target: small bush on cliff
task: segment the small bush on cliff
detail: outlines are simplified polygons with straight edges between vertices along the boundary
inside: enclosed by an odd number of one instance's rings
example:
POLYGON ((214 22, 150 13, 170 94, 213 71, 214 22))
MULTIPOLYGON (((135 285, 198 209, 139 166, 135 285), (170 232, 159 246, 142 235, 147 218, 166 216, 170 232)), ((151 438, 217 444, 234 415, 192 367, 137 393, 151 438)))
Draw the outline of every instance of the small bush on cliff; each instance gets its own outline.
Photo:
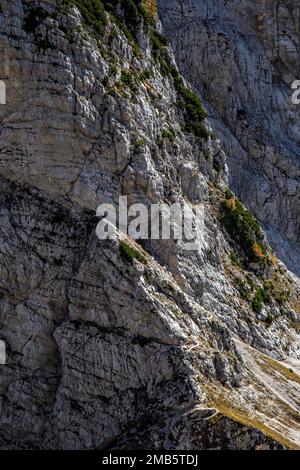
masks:
POLYGON ((176 88, 181 100, 185 104, 184 109, 186 120, 186 131, 195 135, 202 138, 209 139, 209 133, 204 125, 204 121, 207 116, 207 113, 203 106, 201 101, 196 94, 191 91, 183 84, 178 84, 176 88))
POLYGON ((167 138, 168 139, 172 142, 175 140, 176 136, 175 130, 171 127, 167 127, 169 128, 164 129, 162 133, 162 137, 163 139, 167 138))
POLYGON ((137 90, 137 79, 134 73, 133 74, 130 70, 124 69, 121 72, 121 80, 132 92, 136 92, 137 90))
POLYGON ((168 43, 167 39, 156 30, 154 29, 152 29, 150 33, 150 38, 152 42, 152 46, 154 51, 157 53, 162 52, 163 48, 167 46, 169 44, 168 43))
POLYGON ((271 298, 269 290, 267 287, 262 287, 257 289, 254 297, 252 301, 252 307, 254 311, 259 313, 262 309, 264 305, 265 304, 269 304, 271 300, 271 298))
POLYGON ((269 263, 270 259, 266 248, 264 244, 263 237, 259 224, 255 217, 248 211, 234 195, 228 193, 222 204, 221 222, 223 223, 226 230, 234 241, 239 245, 247 261, 262 264, 269 263))

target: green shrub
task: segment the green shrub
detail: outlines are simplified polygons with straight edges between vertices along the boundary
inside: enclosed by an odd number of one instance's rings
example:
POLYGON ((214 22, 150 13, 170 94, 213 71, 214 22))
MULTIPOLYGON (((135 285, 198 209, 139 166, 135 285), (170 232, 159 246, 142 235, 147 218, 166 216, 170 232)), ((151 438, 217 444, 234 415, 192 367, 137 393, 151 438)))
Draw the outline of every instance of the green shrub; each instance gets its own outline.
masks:
POLYGON ((118 71, 118 69, 116 65, 112 65, 111 69, 111 73, 112 75, 116 75, 118 71))
POLYGON ((152 44, 153 50, 156 52, 162 52, 163 48, 167 46, 168 44, 168 42, 166 38, 160 34, 157 30, 153 29, 152 29, 150 33, 150 37, 152 44))
POLYGON ((270 292, 268 287, 261 287, 256 290, 256 291, 255 295, 252 301, 252 306, 254 311, 259 312, 261 311, 264 305, 265 304, 269 304, 271 301, 271 297, 270 292))
POLYGON ((134 74, 129 70, 127 69, 123 69, 121 72, 121 80, 126 84, 130 86, 131 85, 135 82, 136 79, 134 74))
POLYGON ((101 0, 65 0, 65 4, 69 6, 76 6, 79 10, 82 16, 84 25, 93 31, 96 35, 101 37, 104 33, 107 22, 104 5, 101 0))
POLYGON ((108 92, 109 95, 115 98, 118 96, 117 90, 113 87, 109 89, 108 92))
POLYGON ((252 301, 252 307, 254 311, 258 313, 263 309, 264 303, 263 295, 262 294, 261 289, 258 289, 252 301))
POLYGON ((142 264, 146 264, 147 261, 144 255, 142 255, 139 251, 128 244, 123 240, 119 240, 119 246, 121 257, 126 261, 132 264, 133 260, 136 260, 142 263, 142 264))
MULTIPOLYGON (((150 14, 143 8, 140 0, 103 0, 103 3, 107 11, 110 13, 112 18, 117 25, 123 32, 129 41, 133 42, 137 47, 137 32, 142 22, 145 30, 154 25, 154 21, 150 14)), ((138 50, 136 48, 136 53, 138 50)))
POLYGON ((251 290, 246 282, 245 282, 240 278, 235 278, 234 281, 236 287, 241 297, 247 301, 251 301, 251 290))
POLYGON ((163 142, 164 143, 162 138, 157 138, 156 141, 156 145, 160 148, 164 147, 163 146, 163 142))
POLYGON ((153 77, 153 72, 149 69, 145 69, 141 72, 140 73, 140 79, 143 80, 148 80, 153 77))
POLYGON ((257 262, 263 264, 269 262, 269 256, 263 242, 263 235, 257 220, 241 203, 241 202, 230 193, 228 193, 226 199, 222 202, 221 220, 226 230, 234 241, 238 244, 246 259, 250 262, 257 262))
POLYGON ((128 0, 110 1, 105 0, 105 2, 107 9, 112 11, 116 14, 118 11, 118 3, 121 8, 124 20, 127 26, 131 33, 135 36, 138 28, 142 19, 145 27, 149 26, 152 22, 150 17, 142 6, 140 0, 128 0))
POLYGON ((151 77, 151 72, 147 69, 140 71, 134 70, 136 69, 130 68, 132 69, 123 69, 121 72, 121 80, 126 86, 130 88, 133 93, 137 92, 139 81, 144 81, 151 77))
POLYGON ((171 127, 167 128, 169 129, 164 129, 162 133, 162 138, 168 138, 172 143, 175 140, 176 136, 176 134, 173 128, 171 127))
POLYGON ((185 119, 185 131, 193 134, 198 137, 203 138, 207 140, 210 136, 209 132, 205 126, 204 122, 207 117, 207 113, 201 101, 197 95, 184 85, 183 80, 177 70, 173 65, 169 57, 165 59, 163 64, 168 73, 174 79, 174 86, 178 94, 177 106, 183 111, 185 119))
POLYGON ((123 69, 121 72, 121 79, 123 83, 129 86, 130 86, 134 83, 135 79, 132 75, 130 71, 126 69, 123 69))
POLYGON ((268 326, 272 326, 270 325, 273 323, 274 319, 273 315, 269 312, 267 316, 266 322, 268 326))
POLYGON ((229 256, 231 261, 233 265, 237 267, 241 267, 241 262, 239 257, 236 252, 232 251, 231 252, 229 256))
POLYGON ((136 31, 140 21, 140 17, 137 9, 135 3, 131 0, 120 0, 116 2, 111 2, 104 0, 105 7, 110 14, 112 19, 119 28, 124 34, 128 41, 136 44, 136 31))
POLYGON ((201 138, 208 139, 210 135, 204 124, 207 114, 199 97, 185 86, 182 78, 176 68, 173 64, 170 56, 166 48, 168 42, 166 38, 156 31, 152 29, 150 36, 152 44, 152 48, 155 59, 159 62, 162 75, 166 77, 173 78, 175 88, 178 96, 177 103, 178 108, 184 112, 185 120, 185 130, 187 133, 191 133, 201 138))
POLYGON ((143 139, 141 139, 139 140, 135 142, 134 141, 134 146, 135 150, 137 150, 145 146, 146 145, 146 141, 143 139))

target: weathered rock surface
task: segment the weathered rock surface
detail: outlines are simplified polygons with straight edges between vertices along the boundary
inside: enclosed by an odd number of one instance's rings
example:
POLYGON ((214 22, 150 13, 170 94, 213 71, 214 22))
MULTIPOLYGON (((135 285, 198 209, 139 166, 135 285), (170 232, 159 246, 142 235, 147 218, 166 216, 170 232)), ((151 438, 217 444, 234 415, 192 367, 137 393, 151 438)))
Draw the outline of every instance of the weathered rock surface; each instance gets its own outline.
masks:
POLYGON ((174 416, 161 423, 161 427, 147 425, 146 429, 139 430, 135 428, 121 438, 119 442, 113 444, 113 449, 125 449, 129 447, 133 449, 159 450, 163 448, 169 450, 179 449, 180 450, 283 450, 284 446, 269 438, 259 431, 232 420, 223 415, 216 410, 211 408, 206 408, 197 407, 174 416))
POLYGON ((156 448, 276 448, 282 445, 300 448, 299 407, 300 377, 277 360, 300 358, 299 327, 297 287, 281 265, 264 273, 288 298, 273 298, 265 307, 267 314, 259 321, 251 303, 257 289, 262 289, 263 281, 256 271, 248 271, 230 261, 231 243, 219 220, 218 208, 228 180, 225 155, 218 139, 201 139, 183 131, 184 125, 172 79, 164 76, 152 54, 147 32, 141 27, 139 34, 140 51, 109 19, 103 37, 99 42, 82 27, 82 19, 77 9, 64 10, 62 1, 34 2, 45 11, 32 31, 24 28, 32 7, 31 1, 14 0, 1 2, 0 31, 0 75, 7 85, 7 105, 0 107, 0 184, 0 334, 6 345, 8 364, 0 366, 1 419, 0 434, 2 448, 85 449, 122 446, 156 448), (205 241, 199 251, 190 252, 174 241, 147 241, 133 246, 142 252, 146 262, 124 260, 117 241, 99 241, 96 235, 96 207, 103 202, 117 203, 119 195, 127 195, 130 204, 135 202, 152 203, 185 201, 191 205, 201 202, 205 205, 205 241), (200 409, 218 409, 216 417, 207 420, 200 409), (122 80, 123 70, 134 72, 134 80, 122 80), (173 138, 163 137, 165 129, 173 129, 173 138), (128 429, 137 429, 137 437, 128 434, 128 429), (166 421, 170 423, 171 435, 165 429, 166 421))
POLYGON ((300 263, 299 197, 300 191, 300 106, 292 103, 292 82, 299 80, 300 60, 300 39, 299 28, 300 10, 298 0, 263 0, 257 1, 241 0, 159 0, 164 31, 170 37, 180 69, 187 79, 193 84, 207 104, 212 125, 221 139, 222 146, 226 153, 230 183, 242 200, 260 219, 267 231, 269 238, 281 259, 298 275, 300 263))

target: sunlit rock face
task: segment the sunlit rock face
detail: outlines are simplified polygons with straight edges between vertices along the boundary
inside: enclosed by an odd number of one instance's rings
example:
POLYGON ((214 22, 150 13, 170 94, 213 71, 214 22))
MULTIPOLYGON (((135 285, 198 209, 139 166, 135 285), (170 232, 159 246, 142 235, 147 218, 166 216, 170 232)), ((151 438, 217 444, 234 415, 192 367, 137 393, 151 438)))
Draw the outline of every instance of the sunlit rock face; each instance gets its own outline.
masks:
POLYGON ((292 83, 300 77, 300 41, 299 22, 300 8, 298 0, 284 1, 268 1, 178 0, 158 0, 165 33, 170 37, 181 72, 190 80, 209 106, 211 123, 222 138, 223 147, 227 155, 230 181, 233 188, 250 209, 255 212, 267 230, 269 238, 274 244, 278 254, 295 273, 299 274, 300 258, 299 199, 300 123, 300 106, 292 103, 292 83))
MULTIPOLYGON (((105 448, 218 449, 300 448, 299 429, 299 291, 282 263, 278 263, 257 222, 228 190, 228 179, 245 199, 251 186, 251 203, 258 213, 259 190, 273 192, 272 171, 281 183, 268 203, 274 206, 274 219, 289 228, 285 240, 294 238, 291 201, 296 204, 297 182, 291 179, 292 143, 284 147, 289 158, 277 157, 271 132, 268 150, 262 159, 263 140, 252 126, 256 115, 261 114, 260 135, 268 124, 275 133, 277 116, 265 121, 261 96, 267 95, 268 81, 253 79, 252 114, 245 70, 255 74, 247 61, 258 60, 258 47, 263 47, 261 36, 252 37, 253 53, 244 52, 245 64, 228 44, 247 50, 246 33, 251 26, 237 2, 236 16, 225 10, 221 35, 217 17, 210 33, 193 5, 182 2, 160 12, 167 32, 177 31, 183 42, 174 47, 184 73, 205 98, 215 135, 205 119, 199 137, 186 126, 187 110, 179 99, 179 88, 195 112, 204 108, 178 73, 173 53, 155 28, 145 17, 127 17, 121 10, 118 22, 99 9, 91 24, 85 10, 67 6, 62 0, 32 1, 2 0, 0 11, 0 79, 6 83, 6 104, 0 106, 0 338, 6 348, 6 364, 0 364, 0 447, 4 449, 97 449, 105 448), (167 240, 126 241, 127 257, 118 240, 98 240, 96 210, 101 203, 117 204, 121 194, 127 196, 129 204, 185 203, 191 208, 200 203, 204 206, 204 242, 197 251, 187 251, 181 241, 167 240), (237 208, 258 232, 266 252, 257 244, 258 259, 249 264, 238 238, 250 236, 235 220, 235 233, 224 226, 224 212, 237 208), (233 20, 243 24, 245 41, 235 41, 233 20), (252 162, 246 143, 258 139, 252 162), (219 87, 240 87, 240 99, 236 91, 220 93, 219 87), (169 64, 159 62, 159 53, 168 54, 169 64), (233 132, 245 140, 243 151, 233 132), (287 216, 281 217, 285 200, 287 216), (128 34, 133 22, 137 30, 128 34), (229 69, 220 65, 228 59, 229 69), (224 148, 228 154, 229 174, 224 148), (230 95, 233 103, 227 110, 230 95), (205 93, 205 82, 211 89, 205 93)), ((265 203, 265 220, 271 214, 265 203)), ((155 12, 155 2, 146 4, 155 12)), ((287 134, 288 120, 281 130, 287 134)))

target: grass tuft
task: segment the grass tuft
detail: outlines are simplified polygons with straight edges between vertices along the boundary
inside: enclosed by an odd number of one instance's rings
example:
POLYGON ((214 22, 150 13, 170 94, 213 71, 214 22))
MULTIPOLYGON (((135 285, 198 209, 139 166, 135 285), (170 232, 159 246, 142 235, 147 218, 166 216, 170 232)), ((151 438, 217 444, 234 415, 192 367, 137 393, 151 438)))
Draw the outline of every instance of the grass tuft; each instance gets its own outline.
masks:
POLYGON ((146 257, 136 249, 132 246, 127 243, 123 240, 119 240, 119 246, 121 257, 127 262, 132 263, 135 259, 143 264, 147 263, 146 257))

